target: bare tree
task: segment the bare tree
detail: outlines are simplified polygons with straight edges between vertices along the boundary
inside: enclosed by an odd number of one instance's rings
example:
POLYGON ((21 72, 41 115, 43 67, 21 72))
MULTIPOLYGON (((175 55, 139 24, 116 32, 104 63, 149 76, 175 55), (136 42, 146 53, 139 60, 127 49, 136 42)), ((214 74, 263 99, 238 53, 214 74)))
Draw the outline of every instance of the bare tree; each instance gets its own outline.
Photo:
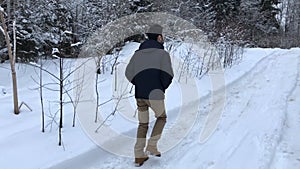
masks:
MULTIPOLYGON (((52 115, 50 111, 50 116, 48 116, 51 120, 51 127, 53 122, 58 125, 58 143, 60 147, 62 144, 62 131, 64 118, 64 104, 72 104, 73 108, 73 122, 72 126, 75 126, 75 121, 76 109, 79 102, 81 90, 82 90, 82 86, 73 86, 75 80, 80 81, 83 83, 83 79, 79 79, 69 80, 69 79, 80 67, 84 65, 85 62, 77 67, 73 68, 71 60, 70 65, 66 65, 64 57, 60 54, 58 50, 53 50, 55 51, 53 56, 60 60, 57 62, 53 62, 54 65, 57 65, 59 73, 58 75, 50 70, 43 67, 43 64, 39 65, 34 63, 30 63, 30 65, 40 69, 39 77, 39 81, 32 79, 39 85, 40 95, 40 100, 43 108, 43 88, 53 92, 58 92, 59 96, 59 100, 52 103, 58 103, 59 107, 57 112, 52 115), (48 83, 44 83, 42 79, 43 76, 43 72, 47 73, 55 81, 48 83), (75 88, 78 90, 73 98, 71 93, 75 88), (58 122, 55 120, 58 115, 58 122), (70 101, 65 100, 68 98, 70 101), (54 88, 55 85, 58 88, 54 88)), ((45 113, 42 109, 42 131, 45 132, 45 113)), ((80 85, 82 83, 76 83, 80 85)))
MULTIPOLYGON (((20 113, 18 105, 18 93, 16 73, 15 69, 16 57, 17 56, 13 55, 10 41, 10 38, 8 34, 7 27, 4 15, 4 10, 1 6, 0 8, 0 15, 2 24, 2 28, 4 32, 5 36, 6 44, 7 44, 8 52, 11 68, 12 79, 13 87, 13 94, 14 108, 14 112, 15 114, 19 114, 20 113)), ((15 49, 15 46, 14 47, 15 49)))
MULTIPOLYGON (((35 81, 39 86, 40 94, 40 99, 42 107, 43 107, 43 88, 45 88, 51 91, 55 92, 59 92, 59 121, 58 125, 59 129, 59 145, 62 145, 62 137, 63 117, 63 87, 64 83, 63 70, 63 61, 61 57, 59 57, 59 76, 58 76, 54 73, 46 69, 42 66, 37 64, 31 63, 29 64, 35 67, 39 68, 40 72, 39 82, 35 81), (42 80, 42 72, 45 72, 56 80, 54 83, 48 83, 44 84, 42 80), (46 86, 51 86, 53 85, 59 85, 59 89, 58 90, 46 86)), ((42 110, 42 132, 46 131, 45 130, 45 117, 44 110, 42 110)), ((56 112, 54 116, 51 116, 52 122, 53 122, 57 123, 55 119, 57 113, 56 112)))
POLYGON ((36 65, 38 64, 32 62, 31 64, 34 65, 39 68, 39 74, 37 71, 36 73, 39 77, 39 81, 36 81, 31 75, 32 80, 37 84, 38 84, 39 87, 38 87, 40 99, 41 107, 41 131, 44 132, 45 132, 45 113, 44 106, 43 89, 43 61, 41 56, 39 60, 40 65, 36 65))
MULTIPOLYGON (((72 127, 75 127, 76 117, 77 111, 77 107, 80 99, 83 86, 84 85, 82 85, 78 87, 76 91, 75 97, 76 98, 72 99, 71 100, 73 107, 73 118, 72 127)), ((83 84, 83 81, 82 82, 83 84)))
POLYGON ((70 100, 70 104, 71 103, 73 108, 73 112, 72 127, 76 127, 75 126, 76 121, 77 107, 80 101, 80 99, 82 95, 83 85, 84 81, 84 77, 80 77, 77 79, 72 80, 74 81, 69 81, 68 79, 67 83, 64 86, 64 90, 70 100), (68 85, 72 85, 72 88, 67 88, 68 85), (73 96, 71 93, 69 92, 73 92, 73 96), (76 86, 73 85, 76 84, 76 86))
POLYGON ((238 64, 242 59, 244 48, 234 43, 234 41, 226 40, 226 38, 222 37, 218 39, 218 40, 215 44, 220 60, 222 63, 223 68, 229 68, 233 66, 234 64, 238 64))
MULTIPOLYGON (((99 97, 100 94, 98 90, 98 85, 99 73, 96 73, 96 77, 95 81, 96 81, 95 85, 96 99, 96 104, 99 105, 100 99, 100 95, 99 97)), ((98 119, 98 117, 99 109, 97 105, 95 112, 95 123, 97 123, 98 119)), ((100 67, 98 70, 100 71, 100 67)))
MULTIPOLYGON (((114 106, 114 108, 112 112, 102 121, 101 122, 98 126, 95 131, 95 133, 99 133, 98 132, 109 119, 110 118, 114 116, 115 116, 115 114, 119 111, 120 107, 120 103, 123 99, 127 99, 133 96, 127 96, 127 90, 123 90, 121 94, 115 98, 113 98, 97 106, 99 107, 110 102, 110 101, 115 100, 116 102, 114 106)), ((126 88, 127 89, 128 85, 126 88)))
POLYGON ((42 116, 41 114, 42 118, 42 132, 45 132, 45 113, 44 108, 43 93, 43 68, 42 70, 43 66, 43 62, 41 56, 40 58, 40 65, 41 63, 39 71, 40 78, 39 85, 40 96, 41 108, 42 109, 41 112, 42 116))
POLYGON ((63 145, 62 144, 62 136, 63 120, 63 94, 64 80, 64 76, 63 72, 64 66, 63 59, 61 56, 59 59, 59 88, 60 86, 59 91, 60 98, 59 96, 60 104, 60 112, 59 129, 59 146, 63 145))

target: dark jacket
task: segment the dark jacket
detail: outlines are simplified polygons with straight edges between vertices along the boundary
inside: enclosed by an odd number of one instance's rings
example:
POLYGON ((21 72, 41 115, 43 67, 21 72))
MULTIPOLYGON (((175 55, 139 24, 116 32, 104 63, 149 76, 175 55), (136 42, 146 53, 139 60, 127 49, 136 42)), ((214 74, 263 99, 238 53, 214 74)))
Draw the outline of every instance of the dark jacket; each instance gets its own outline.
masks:
POLYGON ((135 97, 138 98, 144 99, 159 100, 164 99, 164 95, 165 91, 171 83, 173 78, 173 71, 170 58, 169 53, 165 51, 163 45, 158 42, 154 40, 147 40, 141 44, 139 48, 132 57, 128 65, 127 65, 125 74, 127 79, 135 86, 135 97))

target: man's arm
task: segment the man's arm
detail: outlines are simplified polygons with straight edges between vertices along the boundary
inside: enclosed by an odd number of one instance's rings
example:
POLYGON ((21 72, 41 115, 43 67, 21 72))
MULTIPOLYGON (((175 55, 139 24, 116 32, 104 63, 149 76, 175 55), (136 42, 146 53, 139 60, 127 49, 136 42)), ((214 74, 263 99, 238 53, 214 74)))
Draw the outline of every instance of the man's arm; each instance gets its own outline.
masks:
POLYGON ((166 51, 166 53, 163 57, 161 67, 161 82, 164 89, 165 90, 167 89, 172 82, 173 77, 174 75, 172 66, 170 56, 166 51))

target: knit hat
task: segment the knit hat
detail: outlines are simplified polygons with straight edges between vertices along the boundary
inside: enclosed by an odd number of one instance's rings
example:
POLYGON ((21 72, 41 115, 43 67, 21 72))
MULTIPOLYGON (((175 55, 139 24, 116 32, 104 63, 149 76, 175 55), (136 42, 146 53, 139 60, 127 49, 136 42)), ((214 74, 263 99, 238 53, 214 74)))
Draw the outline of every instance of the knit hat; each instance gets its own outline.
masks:
POLYGON ((163 27, 157 24, 154 24, 149 27, 151 28, 149 28, 147 33, 156 34, 162 34, 163 27))

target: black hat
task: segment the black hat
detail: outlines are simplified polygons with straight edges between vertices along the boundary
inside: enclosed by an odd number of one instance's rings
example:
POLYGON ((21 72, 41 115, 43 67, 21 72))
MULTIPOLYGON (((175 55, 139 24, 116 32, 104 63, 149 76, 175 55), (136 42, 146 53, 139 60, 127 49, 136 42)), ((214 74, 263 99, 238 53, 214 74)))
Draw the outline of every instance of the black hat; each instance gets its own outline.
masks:
POLYGON ((151 28, 149 28, 147 33, 156 34, 160 34, 161 36, 163 28, 163 27, 157 24, 154 24, 149 27, 151 28))

